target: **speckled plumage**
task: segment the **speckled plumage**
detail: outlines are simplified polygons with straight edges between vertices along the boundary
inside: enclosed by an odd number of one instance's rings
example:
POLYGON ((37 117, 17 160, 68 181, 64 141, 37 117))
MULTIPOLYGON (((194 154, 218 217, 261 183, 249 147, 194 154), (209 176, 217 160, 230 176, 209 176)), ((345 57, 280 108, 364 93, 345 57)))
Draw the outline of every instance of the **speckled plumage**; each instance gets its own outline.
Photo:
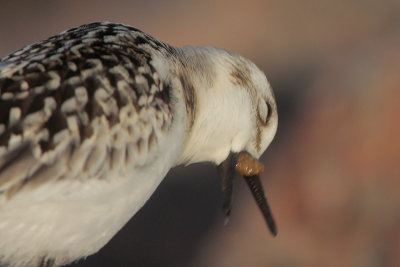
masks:
POLYGON ((276 130, 276 107, 272 92, 264 75, 248 60, 223 50, 190 47, 176 48, 163 43, 132 27, 102 21, 75 28, 12 53, 0 60, 0 261, 13 266, 61 265, 94 253, 108 241, 147 200, 170 168, 177 164, 208 161, 218 164, 228 156, 229 152, 245 150, 258 158, 271 141, 276 130), (228 123, 230 115, 238 117, 228 123))
POLYGON ((128 162, 130 157, 139 160, 134 163, 140 166, 156 144, 158 137, 168 131, 172 121, 170 102, 170 85, 161 80, 153 67, 149 63, 152 51, 147 45, 154 44, 159 52, 167 46, 154 40, 143 33, 133 28, 109 23, 105 24, 95 23, 69 31, 15 52, 3 59, 0 80, 1 95, 0 102, 0 153, 10 159, 1 163, 2 172, 0 176, 0 192, 12 192, 36 179, 44 165, 51 162, 56 154, 68 154, 68 162, 79 161, 81 165, 74 172, 80 172, 81 179, 104 176, 105 171, 114 169, 122 156, 128 162), (14 166, 7 164, 17 155, 10 155, 10 146, 20 150, 19 154, 32 150, 35 158, 40 158, 43 162, 32 162, 32 166, 26 166, 26 173, 20 173, 21 179, 7 179, 3 177, 14 166), (81 154, 79 146, 94 138, 104 138, 104 148, 94 147, 81 154), (102 137, 102 132, 106 131, 108 136, 102 137), (140 46, 146 42, 145 48, 140 46), (98 156, 94 159, 90 154, 98 156))

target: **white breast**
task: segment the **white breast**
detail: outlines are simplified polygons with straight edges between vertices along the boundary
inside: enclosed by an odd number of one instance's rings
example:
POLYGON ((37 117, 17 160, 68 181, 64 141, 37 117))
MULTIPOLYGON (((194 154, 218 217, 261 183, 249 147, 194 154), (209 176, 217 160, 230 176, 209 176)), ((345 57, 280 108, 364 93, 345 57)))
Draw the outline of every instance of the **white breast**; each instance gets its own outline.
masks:
POLYGON ((50 181, 32 190, 27 190, 14 196, 4 205, 0 205, 0 250, 2 255, 12 255, 0 261, 13 262, 14 266, 35 266, 45 257, 55 259, 55 265, 61 265, 97 252, 102 247, 113 237, 144 204, 155 190, 175 161, 180 152, 184 135, 185 120, 177 117, 169 134, 159 141, 160 145, 151 157, 152 161, 140 167, 128 168, 118 174, 103 180, 96 179, 86 180, 69 179, 50 181))

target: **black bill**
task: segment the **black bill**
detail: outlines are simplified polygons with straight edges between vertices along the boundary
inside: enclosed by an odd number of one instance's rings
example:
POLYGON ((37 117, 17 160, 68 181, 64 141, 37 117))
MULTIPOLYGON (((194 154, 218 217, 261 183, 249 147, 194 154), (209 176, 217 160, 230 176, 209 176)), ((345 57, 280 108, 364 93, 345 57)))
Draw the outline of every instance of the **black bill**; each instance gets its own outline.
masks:
POLYGON ((218 167, 218 172, 221 178, 222 189, 223 195, 223 210, 224 214, 226 217, 226 222, 228 221, 231 210, 231 206, 233 189, 233 184, 235 173, 235 168, 239 154, 237 153, 233 153, 231 152, 226 160, 221 163, 218 167))
MULTIPOLYGON (((230 153, 227 159, 221 163, 218 167, 218 172, 221 178, 222 185, 223 199, 223 211, 226 217, 226 222, 228 221, 231 210, 232 203, 233 183, 235 172, 236 164, 239 157, 239 153, 230 153)), ((277 227, 267 200, 261 183, 259 175, 255 175, 251 176, 243 176, 247 183, 257 204, 263 215, 270 231, 274 236, 277 234, 277 227)))
POLYGON ((253 195, 253 196, 265 219, 269 229, 271 233, 275 236, 277 235, 277 227, 270 208, 263 189, 260 179, 259 175, 255 175, 253 176, 243 176, 247 183, 253 195))

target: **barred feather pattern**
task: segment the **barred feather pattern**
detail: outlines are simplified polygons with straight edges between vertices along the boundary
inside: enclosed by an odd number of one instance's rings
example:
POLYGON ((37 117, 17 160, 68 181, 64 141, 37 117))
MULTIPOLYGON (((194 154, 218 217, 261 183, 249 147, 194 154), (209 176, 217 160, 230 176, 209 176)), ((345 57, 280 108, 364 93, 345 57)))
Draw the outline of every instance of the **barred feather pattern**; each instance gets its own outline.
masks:
POLYGON ((60 179, 79 176, 79 179, 93 178, 106 179, 103 174, 119 168, 122 161, 132 161, 137 167, 152 159, 147 156, 156 144, 159 135, 167 131, 172 120, 171 114, 169 85, 160 80, 157 72, 149 63, 151 59, 149 44, 158 49, 165 49, 166 46, 132 27, 109 23, 95 23, 83 27, 70 30, 41 42, 24 48, 11 54, 2 60, 0 83, 1 94, 0 103, 0 194, 9 197, 22 188, 45 182, 43 178, 60 179), (48 167, 61 157, 65 163, 62 171, 58 166, 48 167), (23 157, 25 161, 16 161, 15 157, 23 157), (52 171, 52 176, 43 174, 52 171), (140 44, 147 44, 143 49, 140 44))

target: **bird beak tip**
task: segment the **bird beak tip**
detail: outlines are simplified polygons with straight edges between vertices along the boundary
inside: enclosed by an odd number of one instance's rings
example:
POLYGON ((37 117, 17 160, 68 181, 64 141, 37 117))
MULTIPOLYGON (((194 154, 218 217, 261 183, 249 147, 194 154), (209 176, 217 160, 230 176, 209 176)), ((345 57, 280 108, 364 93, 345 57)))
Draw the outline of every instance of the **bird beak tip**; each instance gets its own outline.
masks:
POLYGON ((256 159, 246 152, 236 153, 231 152, 227 158, 217 168, 221 178, 223 195, 223 210, 226 217, 225 220, 225 225, 227 224, 231 210, 231 204, 233 188, 233 182, 236 169, 236 171, 242 174, 248 185, 256 202, 264 217, 270 231, 273 236, 277 236, 277 228, 260 180, 260 173, 264 171, 263 165, 256 159))

